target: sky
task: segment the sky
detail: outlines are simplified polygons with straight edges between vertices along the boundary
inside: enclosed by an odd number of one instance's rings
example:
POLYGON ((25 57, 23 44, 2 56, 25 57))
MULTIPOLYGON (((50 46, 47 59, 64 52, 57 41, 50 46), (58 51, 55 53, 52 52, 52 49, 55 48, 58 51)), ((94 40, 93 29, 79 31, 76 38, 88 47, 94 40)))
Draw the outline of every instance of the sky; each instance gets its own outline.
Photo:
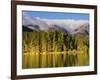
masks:
POLYGON ((52 12, 38 11, 24 11, 21 13, 24 13, 33 18, 37 18, 46 19, 68 19, 81 20, 88 20, 89 22, 89 14, 87 13, 75 13, 61 12, 52 12))
MULTIPOLYGON (((27 26, 28 25, 38 25, 39 26, 41 30, 47 30, 52 27, 54 27, 50 25, 55 25, 53 24, 57 25, 62 28, 66 29, 68 31, 73 31, 75 29, 79 28, 80 26, 87 25, 89 22, 89 14, 75 13, 71 13, 65 12, 67 13, 61 12, 46 12, 40 11, 42 12, 38 11, 23 11, 22 16, 23 16, 22 19, 22 25, 27 26)), ((34 28, 32 26, 30 27, 34 28)))

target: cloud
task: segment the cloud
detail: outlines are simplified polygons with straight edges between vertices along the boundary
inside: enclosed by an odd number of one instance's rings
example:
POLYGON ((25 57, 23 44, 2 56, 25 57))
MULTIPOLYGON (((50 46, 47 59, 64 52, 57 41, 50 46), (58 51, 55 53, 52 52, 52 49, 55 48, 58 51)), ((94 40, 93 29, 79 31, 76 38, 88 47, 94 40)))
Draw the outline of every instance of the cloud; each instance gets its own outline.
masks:
POLYGON ((49 25, 55 24, 65 28, 66 29, 71 30, 71 31, 81 26, 82 25, 83 25, 90 23, 86 20, 81 20, 67 19, 58 19, 60 20, 54 19, 53 20, 47 19, 41 19, 44 21, 49 25))
POLYGON ((32 17, 27 14, 27 12, 22 12, 22 24, 24 25, 28 25, 32 23, 33 21, 32 17))
POLYGON ((27 26, 28 25, 38 25, 39 26, 41 30, 46 30, 51 27, 54 27, 51 25, 56 25, 60 26, 60 27, 65 29, 69 31, 72 31, 77 28, 81 26, 82 25, 88 24, 89 23, 88 20, 81 20, 67 19, 42 19, 38 17, 33 18, 26 13, 28 12, 23 12, 23 23, 22 24, 27 26))

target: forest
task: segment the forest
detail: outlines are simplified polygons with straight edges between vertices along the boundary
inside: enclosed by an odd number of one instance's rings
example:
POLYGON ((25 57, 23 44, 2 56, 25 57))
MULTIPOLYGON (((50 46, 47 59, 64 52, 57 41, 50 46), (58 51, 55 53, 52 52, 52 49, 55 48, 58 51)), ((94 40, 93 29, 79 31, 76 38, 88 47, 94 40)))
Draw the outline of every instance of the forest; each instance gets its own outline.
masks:
POLYGON ((87 35, 78 34, 74 35, 73 33, 73 35, 64 33, 64 32, 59 30, 43 31, 42 30, 38 31, 32 30, 34 31, 28 32, 23 31, 22 34, 23 38, 22 45, 22 67, 23 69, 38 68, 48 68, 59 67, 63 67, 80 66, 88 66, 89 64, 89 36, 87 35))

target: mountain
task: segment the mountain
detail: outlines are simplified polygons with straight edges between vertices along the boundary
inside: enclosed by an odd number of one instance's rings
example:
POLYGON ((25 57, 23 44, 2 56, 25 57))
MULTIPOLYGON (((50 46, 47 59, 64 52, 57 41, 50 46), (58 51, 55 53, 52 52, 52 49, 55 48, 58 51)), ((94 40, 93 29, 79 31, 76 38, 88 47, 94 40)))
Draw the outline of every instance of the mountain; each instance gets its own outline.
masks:
POLYGON ((48 31, 56 31, 54 30, 64 32, 65 34, 69 34, 70 32, 63 27, 60 26, 56 24, 52 24, 51 26, 53 27, 48 28, 48 31))
POLYGON ((40 29, 39 25, 26 25, 28 26, 23 25, 23 31, 27 31, 27 30, 31 31, 36 30, 34 31, 39 31, 40 29))
POLYGON ((82 25, 71 32, 70 34, 75 34, 73 35, 78 34, 89 35, 89 24, 85 24, 83 25, 82 25))
POLYGON ((22 28, 23 26, 23 31, 28 31, 29 32, 34 31, 32 29, 28 28, 28 27, 23 25, 22 28))
POLYGON ((27 27, 28 28, 32 29, 33 30, 39 30, 37 29, 41 30, 45 30, 48 29, 48 24, 44 21, 40 19, 36 18, 23 18, 23 20, 22 25, 27 27))
POLYGON ((56 31, 54 30, 62 31, 67 34, 73 34, 71 35, 76 34, 82 34, 89 35, 89 25, 88 21, 82 20, 75 20, 63 19, 65 20, 61 19, 62 20, 58 19, 60 20, 52 19, 47 19, 33 18, 23 18, 23 24, 22 22, 23 26, 23 31, 31 31, 35 30, 36 31, 40 31, 41 30, 46 32, 51 31, 56 31))

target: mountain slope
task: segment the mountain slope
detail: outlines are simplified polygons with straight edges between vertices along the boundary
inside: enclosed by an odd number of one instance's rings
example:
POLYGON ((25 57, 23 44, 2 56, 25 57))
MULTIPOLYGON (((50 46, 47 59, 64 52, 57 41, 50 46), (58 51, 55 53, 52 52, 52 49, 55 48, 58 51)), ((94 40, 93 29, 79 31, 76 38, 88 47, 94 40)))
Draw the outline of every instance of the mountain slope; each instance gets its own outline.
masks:
POLYGON ((23 31, 33 31, 33 30, 37 31, 41 30, 46 32, 55 30, 62 31, 67 34, 84 34, 89 35, 89 23, 87 21, 77 20, 67 20, 69 19, 63 20, 51 20, 47 19, 49 20, 45 19, 32 18, 30 22, 28 17, 28 19, 26 18, 24 19, 23 20, 23 24, 24 28, 23 26, 23 31))

